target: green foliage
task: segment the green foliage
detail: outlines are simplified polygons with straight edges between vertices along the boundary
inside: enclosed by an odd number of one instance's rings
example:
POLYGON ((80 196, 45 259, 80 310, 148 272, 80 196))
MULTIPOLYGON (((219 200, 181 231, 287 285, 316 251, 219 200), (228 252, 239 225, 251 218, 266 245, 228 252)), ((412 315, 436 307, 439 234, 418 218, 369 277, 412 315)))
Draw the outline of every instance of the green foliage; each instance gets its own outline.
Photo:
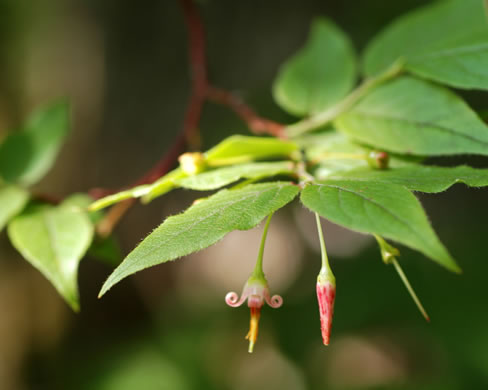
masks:
POLYGON ((105 294, 112 286, 128 276, 143 269, 175 259, 203 249, 217 242, 228 233, 234 230, 247 230, 252 228, 268 215, 292 201, 299 192, 299 188, 291 183, 279 182, 258 184, 250 184, 241 189, 229 190, 222 190, 214 195, 195 204, 180 215, 170 217, 139 244, 110 276, 103 286, 99 296, 105 294))
POLYGON ((390 25, 375 38, 367 48, 364 58, 364 72, 369 76, 383 71, 396 60, 401 57, 406 60, 406 69, 414 74, 455 87, 462 88, 488 89, 488 25, 483 0, 446 0, 430 5, 401 17, 390 25))
POLYGON ((397 184, 405 187, 410 190, 428 193, 436 193, 444 191, 456 183, 463 183, 471 187, 477 187, 488 186, 488 169, 476 169, 464 165, 455 167, 444 167, 417 165, 386 170, 358 169, 331 175, 330 179, 350 180, 381 183, 385 185, 392 184, 397 184))
POLYGON ((469 107, 466 103, 453 93, 446 89, 411 77, 402 77, 379 87, 369 94, 352 109, 338 118, 335 123, 338 129, 354 139, 372 146, 399 153, 419 155, 476 154, 488 155, 488 128, 469 107))
POLYGON ((325 18, 319 18, 313 22, 306 46, 282 66, 273 87, 273 91, 276 102, 284 109, 293 114, 303 116, 319 112, 336 103, 348 93, 356 81, 356 60, 353 47, 348 37, 331 21, 325 18))
POLYGON ((0 185, 0 232, 9 220, 20 212, 21 212, 27 203, 29 198, 29 193, 25 190, 15 185, 0 185))
POLYGON ((96 201, 88 207, 93 211, 101 209, 129 198, 142 198, 143 203, 147 203, 155 198, 163 195, 175 188, 181 187, 198 190, 207 190, 216 189, 232 183, 242 178, 253 179, 290 173, 291 167, 290 162, 251 164, 241 164, 251 161, 264 159, 293 157, 298 150, 297 143, 270 138, 243 136, 237 135, 227 138, 204 154, 206 169, 222 166, 234 166, 203 172, 196 175, 188 175, 178 168, 170 172, 151 184, 139 186, 110 195, 96 201))
POLYGON ((130 198, 140 198, 144 204, 177 188, 205 191, 221 190, 196 203, 180 214, 168 218, 136 247, 114 271, 102 287, 101 295, 127 276, 149 267, 179 258, 210 246, 232 231, 250 229, 268 215, 289 203, 301 192, 301 200, 305 206, 333 222, 355 231, 382 236, 418 250, 451 271, 459 272, 459 268, 437 237, 420 203, 411 191, 434 193, 446 190, 455 183, 464 183, 473 187, 488 186, 488 170, 465 166, 443 167, 422 165, 423 159, 430 156, 469 154, 488 155, 488 127, 459 95, 433 82, 460 88, 488 89, 488 26, 482 0, 445 0, 413 12, 392 23, 369 44, 363 58, 363 68, 366 78, 352 91, 357 78, 355 53, 349 38, 330 20, 321 17, 313 22, 307 44, 281 66, 273 87, 275 102, 289 113, 305 117, 282 131, 291 139, 234 135, 224 140, 206 152, 186 154, 181 165, 152 183, 136 186, 95 201, 85 195, 76 195, 55 206, 32 202, 24 211, 26 204, 33 197, 26 188, 40 180, 52 166, 69 128, 69 106, 61 101, 38 111, 19 131, 9 134, 0 146, 0 229, 7 223, 10 240, 22 255, 46 276, 75 310, 79 307, 76 278, 79 262, 87 250, 112 265, 119 264, 120 253, 114 237, 94 237, 95 226, 103 220, 101 209, 130 198))
POLYGON ((11 133, 0 146, 0 177, 9 182, 16 182, 25 185, 32 185, 42 178, 48 171, 54 162, 61 146, 69 129, 69 106, 65 101, 57 102, 39 110, 31 116, 20 131, 11 133))
POLYGON ((212 170, 196 175, 183 178, 176 181, 177 185, 184 188, 203 191, 210 190, 214 190, 235 182, 241 179, 260 179, 274 176, 282 174, 294 174, 294 164, 289 161, 281 161, 279 162, 260 162, 244 164, 240 164, 212 170))
POLYGON ((460 269, 436 236, 418 200, 405 188, 399 185, 376 182, 364 182, 332 180, 328 180, 321 183, 307 185, 301 195, 301 200, 305 206, 333 222, 358 232, 376 234, 392 239, 422 252, 450 270, 459 273, 460 269))
POLYGON ((67 201, 56 207, 45 205, 32 205, 9 222, 8 229, 8 235, 15 248, 55 286, 58 291, 75 311, 79 310, 79 303, 77 283, 77 277, 78 265, 91 243, 94 231, 93 225, 84 211, 72 205, 67 201))
POLYGON ((274 138, 255 137, 235 135, 226 139, 205 153, 206 161, 212 165, 227 165, 263 159, 283 157, 291 157, 298 148, 294 142, 281 140, 274 138))

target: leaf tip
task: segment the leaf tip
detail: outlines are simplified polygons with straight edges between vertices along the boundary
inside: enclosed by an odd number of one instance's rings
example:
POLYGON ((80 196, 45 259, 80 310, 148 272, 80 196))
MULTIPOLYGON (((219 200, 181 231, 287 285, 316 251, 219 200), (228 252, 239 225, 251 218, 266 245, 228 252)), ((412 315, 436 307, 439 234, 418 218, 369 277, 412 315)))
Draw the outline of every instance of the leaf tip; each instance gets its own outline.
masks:
POLYGON ((110 281, 108 280, 107 280, 102 287, 97 297, 97 299, 101 299, 112 286, 112 285, 108 283, 110 281))
POLYGON ((69 300, 68 303, 72 310, 77 314, 80 312, 80 305, 78 301, 79 300, 69 300))

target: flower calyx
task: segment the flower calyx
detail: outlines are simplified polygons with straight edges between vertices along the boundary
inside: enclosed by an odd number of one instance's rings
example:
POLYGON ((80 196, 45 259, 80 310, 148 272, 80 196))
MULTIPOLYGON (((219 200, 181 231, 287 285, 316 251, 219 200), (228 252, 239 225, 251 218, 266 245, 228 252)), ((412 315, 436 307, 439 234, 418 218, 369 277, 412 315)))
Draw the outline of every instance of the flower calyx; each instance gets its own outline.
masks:
POLYGON ((236 292, 229 292, 225 297, 225 302, 232 307, 240 307, 247 299, 247 304, 250 309, 251 314, 250 323, 250 328, 246 338, 249 342, 249 347, 248 352, 252 354, 258 335, 258 328, 261 310, 266 302, 271 308, 278 308, 282 306, 283 300, 281 296, 277 295, 270 296, 267 280, 263 274, 257 276, 252 274, 244 286, 240 299, 236 292))

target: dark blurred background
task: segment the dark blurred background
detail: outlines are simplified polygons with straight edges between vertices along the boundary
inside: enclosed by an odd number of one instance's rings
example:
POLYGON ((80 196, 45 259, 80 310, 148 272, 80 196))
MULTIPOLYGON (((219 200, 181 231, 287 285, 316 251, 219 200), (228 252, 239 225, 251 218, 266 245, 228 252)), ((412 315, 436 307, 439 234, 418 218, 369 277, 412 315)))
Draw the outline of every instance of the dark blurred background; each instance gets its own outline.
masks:
MULTIPOLYGON (((286 302, 280 310, 263 309, 259 341, 252 356, 247 353, 248 308, 230 309, 222 299, 229 290, 240 291, 255 261, 262 228, 231 234, 215 246, 184 259, 147 270, 127 279, 99 301, 95 296, 112 268, 87 256, 80 265, 81 314, 73 314, 51 285, 10 247, 4 232, 0 237, 0 390, 47 389, 115 390, 258 389, 488 389, 487 230, 487 189, 471 189, 458 185, 443 194, 420 196, 440 237, 463 268, 463 276, 452 275, 419 254, 402 248, 401 263, 433 320, 428 325, 418 312, 392 268, 383 265, 373 240, 328 224, 323 225, 338 288, 332 342, 328 348, 322 346, 314 285, 320 262, 313 216, 296 202, 274 216, 265 255, 265 267, 272 292, 281 294, 286 302)), ((63 196, 95 187, 120 188, 136 180, 165 153, 181 126, 190 86, 187 56, 187 37, 178 1, 76 0, 0 0, 0 135, 17 126, 32 109, 59 96, 69 96, 73 106, 73 129, 56 165, 35 190, 63 196)), ((261 114, 279 121, 291 121, 272 101, 270 87, 280 64, 304 43, 312 18, 326 14, 350 34, 358 51, 391 19, 428 1, 415 0, 247 1, 206 0, 199 3, 207 33, 209 76, 213 83, 238 93, 261 114)), ((117 228, 116 234, 124 255, 167 216, 187 207, 197 195, 180 189, 146 206, 135 206, 117 228)), ((200 127, 205 149, 230 134, 247 132, 246 127, 227 109, 206 103, 200 127)), ((475 109, 487 109, 486 94, 461 92, 475 109)), ((436 162, 450 164, 467 162, 475 166, 488 166, 486 158, 455 158, 436 162)))

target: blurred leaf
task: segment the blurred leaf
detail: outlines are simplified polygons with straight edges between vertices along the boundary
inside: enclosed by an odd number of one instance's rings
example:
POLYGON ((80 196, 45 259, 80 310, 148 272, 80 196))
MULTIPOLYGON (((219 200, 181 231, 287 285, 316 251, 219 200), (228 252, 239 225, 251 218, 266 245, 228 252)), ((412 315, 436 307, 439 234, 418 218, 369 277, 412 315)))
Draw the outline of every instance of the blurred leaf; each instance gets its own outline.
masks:
POLYGON ((5 180, 11 182, 18 182, 24 185, 32 185, 43 177, 51 167, 57 156, 69 128, 69 105, 64 101, 60 101, 39 110, 30 117, 21 131, 9 134, 0 146, 0 176, 5 180))
POLYGON ((328 180, 321 183, 309 185, 302 191, 301 200, 306 207, 318 213, 323 217, 346 228, 363 233, 374 233, 398 242, 420 251, 451 271, 460 272, 459 268, 437 237, 430 224, 420 203, 410 191, 400 185, 368 182, 328 180))
POLYGON ((143 269, 175 259, 203 249, 217 242, 228 233, 234 230, 247 230, 256 226, 264 217, 291 202, 299 192, 299 187, 290 183, 282 182, 274 182, 250 185, 234 190, 222 190, 212 196, 193 205, 183 213, 168 218, 136 247, 110 276, 101 289, 100 296, 104 294, 114 285, 126 277, 143 269))
POLYGON ((415 166, 404 167, 385 170, 361 169, 353 170, 332 175, 330 179, 360 181, 381 183, 385 185, 392 184, 397 184, 405 187, 410 190, 428 193, 438 193, 446 190, 455 183, 463 183, 471 187, 477 187, 488 186, 488 169, 476 169, 468 166, 448 167, 442 167, 417 165, 415 166))
POLYGON ((338 118, 335 123, 339 130, 357 140, 376 147, 399 153, 419 155, 476 154, 488 155, 488 127, 477 116, 466 103, 453 93, 446 89, 411 77, 403 77, 377 88, 349 111, 338 118))
POLYGON ((420 76, 424 77, 459 88, 469 88, 488 89, 488 25, 483 0, 450 0, 437 2, 403 16, 396 20, 378 35, 366 49, 364 60, 364 68, 366 75, 374 75, 386 69, 396 60, 401 57, 406 58, 406 69, 420 76))
POLYGON ((212 190, 217 189, 232 183, 241 179, 256 179, 274 176, 281 174, 293 174, 294 170, 294 163, 287 161, 281 161, 279 162, 260 162, 244 164, 240 164, 232 166, 220 168, 208 171, 195 175, 176 180, 176 184, 181 187, 196 190, 212 190))
POLYGON ((88 213, 87 209, 93 201, 93 198, 87 194, 83 193, 73 193, 63 201, 63 206, 68 208, 70 206, 73 210, 86 213, 93 224, 97 223, 102 219, 104 214, 101 212, 92 212, 88 213))
POLYGON ((8 226, 8 235, 13 245, 23 256, 27 260, 47 278, 75 311, 79 311, 79 301, 77 283, 77 274, 79 262, 91 244, 94 230, 93 225, 85 213, 73 208, 72 204, 62 204, 56 207, 44 205, 34 205, 28 208, 21 214, 11 220, 8 226))
POLYGON ((298 148, 294 142, 281 140, 276 138, 266 137, 258 137, 235 135, 227 138, 205 153, 206 159, 210 164, 222 164, 229 165, 235 163, 241 163, 255 160, 282 157, 290 157, 298 148))
MULTIPOLYGON (((105 238, 96 236, 88 250, 88 254, 97 259, 111 266, 117 266, 122 261, 122 253, 119 244, 113 235, 105 238)), ((92 197, 83 193, 79 193, 71 195, 62 203, 66 207, 71 207, 73 211, 78 211, 86 214, 94 226, 104 218, 104 213, 101 211, 96 211, 88 212, 87 209, 93 201, 92 197)))
POLYGON ((6 224, 11 218, 20 213, 27 203, 30 197, 29 193, 25 190, 17 186, 13 185, 0 185, 0 232, 6 224))
POLYGON ((122 257, 122 252, 119 245, 117 241, 114 236, 110 236, 106 238, 96 237, 93 241, 88 251, 88 254, 110 266, 117 266, 121 263, 122 257))
POLYGON ((273 86, 273 92, 275 100, 283 109, 295 115, 304 116, 317 113, 329 107, 346 95, 354 85, 356 78, 356 60, 353 47, 348 37, 331 21, 325 18, 319 18, 313 22, 307 43, 303 48, 282 66, 273 86))

